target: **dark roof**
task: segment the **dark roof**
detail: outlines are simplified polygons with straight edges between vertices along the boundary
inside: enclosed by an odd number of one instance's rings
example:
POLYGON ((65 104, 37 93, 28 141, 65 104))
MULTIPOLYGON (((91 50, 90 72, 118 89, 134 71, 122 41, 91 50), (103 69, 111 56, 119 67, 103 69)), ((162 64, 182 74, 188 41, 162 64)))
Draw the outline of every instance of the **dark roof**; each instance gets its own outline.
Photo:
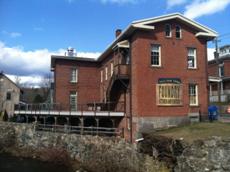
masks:
POLYGON ((224 56, 223 56, 217 59, 213 59, 209 61, 208 60, 208 64, 211 64, 220 63, 226 60, 230 60, 230 55, 229 54, 224 56))
POLYGON ((220 50, 230 47, 230 45, 225 45, 221 47, 220 46, 220 50))
POLYGON ((51 70, 54 68, 56 60, 63 60, 76 61, 87 62, 96 63, 98 62, 97 59, 84 57, 77 57, 73 56, 75 57, 68 56, 64 56, 52 55, 51 58, 51 70))

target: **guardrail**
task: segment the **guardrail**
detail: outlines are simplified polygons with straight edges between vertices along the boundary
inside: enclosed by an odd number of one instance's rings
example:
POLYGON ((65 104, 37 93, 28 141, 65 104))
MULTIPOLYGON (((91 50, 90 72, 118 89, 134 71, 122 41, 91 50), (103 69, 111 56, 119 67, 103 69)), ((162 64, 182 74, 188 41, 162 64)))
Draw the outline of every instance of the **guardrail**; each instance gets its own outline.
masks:
POLYGON ((80 111, 101 112, 105 111, 108 112, 124 112, 124 102, 109 102, 105 103, 97 102, 92 102, 94 103, 81 104, 77 104, 73 106, 72 106, 68 104, 53 103, 51 104, 47 103, 31 104, 21 104, 15 105, 15 111, 59 111, 68 111, 73 112, 80 111))
POLYGON ((120 133, 123 133, 116 128, 112 128, 98 127, 90 127, 76 126, 62 125, 58 125, 40 124, 36 124, 35 129, 38 131, 44 131, 55 132, 72 133, 84 135, 86 134, 91 135, 99 135, 114 136, 118 136, 122 134, 120 133))

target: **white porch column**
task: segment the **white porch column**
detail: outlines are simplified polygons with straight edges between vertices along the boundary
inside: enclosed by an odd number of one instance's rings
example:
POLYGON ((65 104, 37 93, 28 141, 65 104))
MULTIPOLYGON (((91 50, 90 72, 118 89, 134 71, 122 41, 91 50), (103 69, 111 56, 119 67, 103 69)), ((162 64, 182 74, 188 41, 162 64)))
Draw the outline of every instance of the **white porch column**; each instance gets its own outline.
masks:
POLYGON ((210 82, 209 89, 209 95, 212 96, 212 84, 210 82))
POLYGON ((223 81, 221 81, 220 85, 221 83, 221 95, 225 94, 224 93, 223 88, 223 81))

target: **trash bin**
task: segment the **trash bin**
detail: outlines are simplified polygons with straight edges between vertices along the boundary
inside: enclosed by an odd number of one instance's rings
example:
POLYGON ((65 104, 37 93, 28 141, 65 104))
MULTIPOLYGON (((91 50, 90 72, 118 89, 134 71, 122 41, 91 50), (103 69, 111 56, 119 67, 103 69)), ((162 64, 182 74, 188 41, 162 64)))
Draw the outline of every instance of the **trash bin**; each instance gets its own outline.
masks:
POLYGON ((212 105, 208 107, 208 117, 210 122, 214 121, 212 120, 217 120, 218 118, 218 110, 217 106, 213 105, 212 105))

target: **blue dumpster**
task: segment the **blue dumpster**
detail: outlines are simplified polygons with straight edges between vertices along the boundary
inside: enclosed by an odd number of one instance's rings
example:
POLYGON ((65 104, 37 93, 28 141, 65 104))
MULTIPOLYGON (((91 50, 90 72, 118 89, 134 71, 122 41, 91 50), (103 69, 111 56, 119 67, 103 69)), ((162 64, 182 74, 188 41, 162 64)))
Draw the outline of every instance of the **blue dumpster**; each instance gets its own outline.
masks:
POLYGON ((211 122, 214 120, 217 120, 218 118, 218 110, 217 106, 213 105, 212 105, 208 107, 208 117, 211 122))

